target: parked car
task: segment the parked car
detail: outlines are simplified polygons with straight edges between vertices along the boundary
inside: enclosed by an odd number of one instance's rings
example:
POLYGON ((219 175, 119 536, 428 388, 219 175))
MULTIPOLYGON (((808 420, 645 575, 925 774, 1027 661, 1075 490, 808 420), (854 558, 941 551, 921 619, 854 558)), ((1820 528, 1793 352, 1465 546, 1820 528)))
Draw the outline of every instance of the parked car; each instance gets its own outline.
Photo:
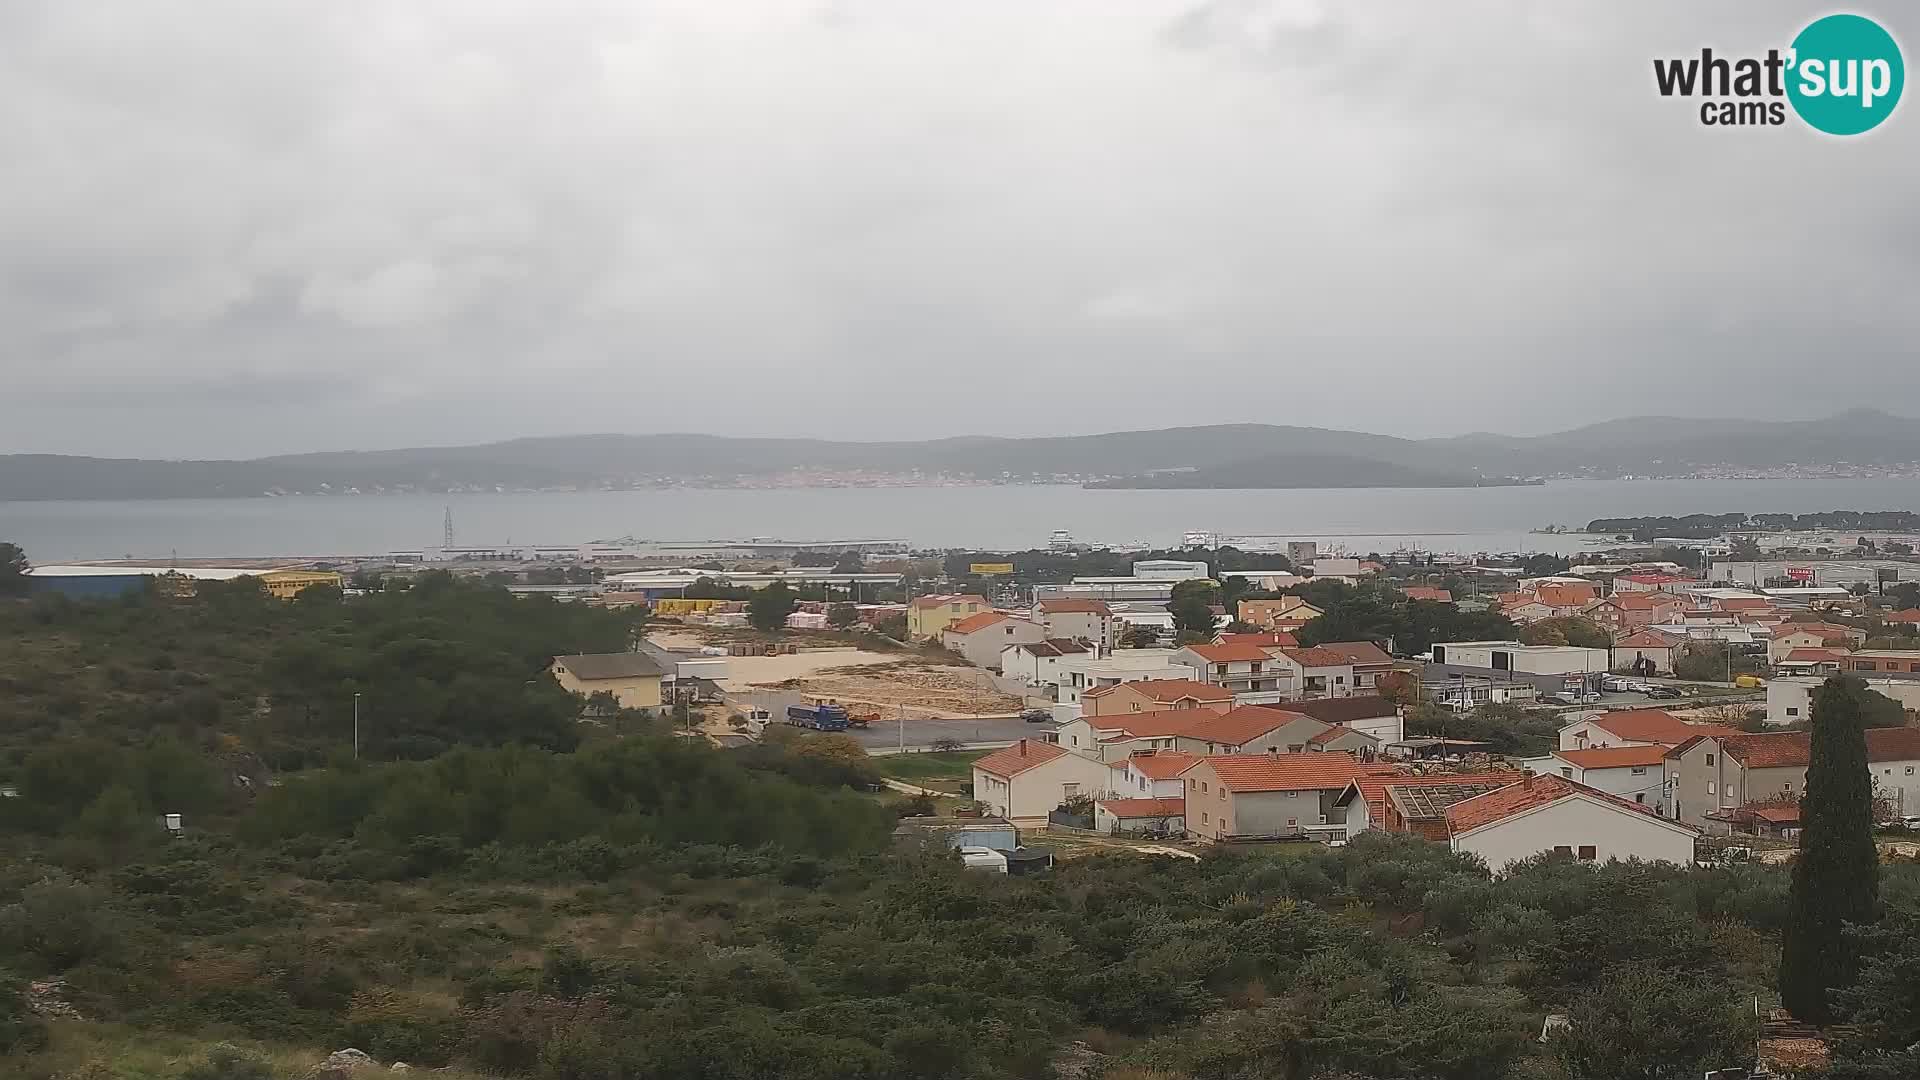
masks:
POLYGON ((1683 693, 1678 688, 1660 684, 1649 684, 1644 692, 1649 698, 1658 699, 1677 699, 1682 697, 1683 693))
POLYGON ((1020 714, 1021 719, 1028 723, 1043 723, 1052 720, 1052 715, 1048 710, 1040 708, 1025 709, 1020 714))
POLYGON ((1602 679, 1601 686, 1606 692, 1621 693, 1630 692, 1635 689, 1634 684, 1623 678, 1609 676, 1602 679))

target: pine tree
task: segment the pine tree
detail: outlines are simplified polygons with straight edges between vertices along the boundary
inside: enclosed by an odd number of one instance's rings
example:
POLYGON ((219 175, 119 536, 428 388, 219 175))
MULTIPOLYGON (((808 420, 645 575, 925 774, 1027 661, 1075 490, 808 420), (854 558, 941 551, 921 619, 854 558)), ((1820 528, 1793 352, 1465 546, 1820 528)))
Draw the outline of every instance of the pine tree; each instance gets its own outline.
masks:
POLYGON ((1830 991, 1850 985, 1857 973, 1858 955, 1843 933, 1845 923, 1870 923, 1877 917, 1878 859, 1872 836, 1872 786, 1863 731, 1868 689, 1859 678, 1837 676, 1826 681, 1814 695, 1811 722, 1811 753, 1801 810, 1800 852, 1795 864, 1778 979, 1783 1004, 1799 1019, 1819 1025, 1833 1021, 1830 991))

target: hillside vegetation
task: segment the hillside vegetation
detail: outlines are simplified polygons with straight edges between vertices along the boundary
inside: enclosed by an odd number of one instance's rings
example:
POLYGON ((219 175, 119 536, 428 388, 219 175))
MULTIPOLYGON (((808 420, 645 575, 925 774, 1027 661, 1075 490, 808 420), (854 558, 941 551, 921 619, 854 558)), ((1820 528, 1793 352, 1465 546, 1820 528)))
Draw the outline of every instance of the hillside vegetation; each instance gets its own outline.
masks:
MULTIPOLYGON (((1053 1076, 1154 1080, 1603 1080, 1690 1075, 1751 1060, 1754 998, 1771 1003, 1790 875, 1761 865, 1709 870, 1535 859, 1500 880, 1439 844, 1366 835, 1343 847, 1182 859, 1096 854, 1030 879, 966 872, 946 850, 891 846, 897 804, 868 790, 876 770, 848 738, 792 735, 739 752, 686 742, 646 723, 562 738, 537 671, 548 653, 611 642, 630 630, 603 613, 553 607, 454 582, 425 582, 411 593, 281 604, 215 588, 193 600, 7 607, 8 655, 62 656, 70 670, 62 716, 42 712, 52 688, 0 691, 19 797, 0 799, 0 1076, 45 1080, 264 1080, 300 1077, 330 1052, 352 1045, 384 1062, 527 1080, 1017 1080, 1053 1076), (404 734, 352 762, 322 710, 307 728, 302 704, 347 682, 412 703, 386 720, 404 734), (130 651, 167 653, 173 667, 127 664, 128 672, 192 672, 184 688, 167 679, 154 700, 95 671, 130 651), (234 756, 285 757, 270 784, 235 786, 234 756), (1570 1014, 1574 1032, 1543 1045, 1535 1040, 1547 1013, 1570 1014), (289 656, 325 675, 287 692, 289 656), (155 820, 167 808, 188 815, 177 838, 155 820), (188 691, 218 705, 185 711, 188 691)), ((1847 1004, 1841 1076, 1912 1076, 1920 1009, 1920 868, 1896 864, 1882 875, 1882 918, 1847 1004)))

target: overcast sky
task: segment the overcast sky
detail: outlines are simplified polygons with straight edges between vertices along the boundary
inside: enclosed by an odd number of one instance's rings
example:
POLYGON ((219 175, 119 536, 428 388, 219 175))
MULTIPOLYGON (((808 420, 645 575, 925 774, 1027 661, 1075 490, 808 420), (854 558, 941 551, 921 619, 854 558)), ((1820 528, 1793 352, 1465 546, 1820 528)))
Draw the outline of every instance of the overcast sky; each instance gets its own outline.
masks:
MULTIPOLYGON (((1479 429, 1531 434, 1636 413, 1810 417, 1865 404, 1920 415, 1920 103, 1908 102, 1875 134, 1840 141, 1799 126, 1718 130, 1653 90, 1652 57, 1780 48, 1826 4, 1390 4, 1240 0, 644 2, 275 0, 0 0, 0 451, 204 457, 469 442, 538 434, 672 430, 878 438, 975 434, 1058 434, 1257 420, 1428 436, 1479 429)), ((1915 55, 1920 14, 1888 4, 1852 8, 1879 17, 1915 55)))

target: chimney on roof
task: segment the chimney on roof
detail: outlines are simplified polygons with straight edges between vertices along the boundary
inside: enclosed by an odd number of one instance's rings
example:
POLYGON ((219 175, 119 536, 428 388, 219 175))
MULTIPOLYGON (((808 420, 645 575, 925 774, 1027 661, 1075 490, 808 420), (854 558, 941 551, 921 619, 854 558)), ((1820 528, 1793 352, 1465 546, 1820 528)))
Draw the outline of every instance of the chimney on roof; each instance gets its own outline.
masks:
POLYGON ((1027 740, 1023 738, 1024 739, 1019 740, 1019 751, 1021 756, 1023 757, 1027 756, 1027 740))

